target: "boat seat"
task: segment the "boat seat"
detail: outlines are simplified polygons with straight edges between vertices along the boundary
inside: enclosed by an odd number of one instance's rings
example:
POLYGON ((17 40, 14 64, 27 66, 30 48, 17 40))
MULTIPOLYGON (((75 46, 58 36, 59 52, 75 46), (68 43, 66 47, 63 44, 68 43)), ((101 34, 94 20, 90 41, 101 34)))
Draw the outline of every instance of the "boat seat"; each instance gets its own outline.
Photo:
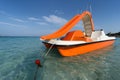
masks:
POLYGON ((84 41, 89 42, 93 40, 91 39, 90 38, 85 36, 84 33, 80 30, 76 30, 74 31, 68 32, 64 38, 62 40, 77 41, 84 41))
POLYGON ((100 40, 106 37, 106 36, 103 30, 98 30, 100 31, 96 31, 92 32, 91 39, 93 39, 95 41, 100 40))

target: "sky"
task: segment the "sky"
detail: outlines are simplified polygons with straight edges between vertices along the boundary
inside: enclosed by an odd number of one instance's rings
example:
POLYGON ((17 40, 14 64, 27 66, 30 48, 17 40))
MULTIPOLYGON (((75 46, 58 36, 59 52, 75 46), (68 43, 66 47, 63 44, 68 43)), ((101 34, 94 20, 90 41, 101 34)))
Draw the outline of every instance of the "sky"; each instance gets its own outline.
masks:
MULTIPOLYGON (((120 30, 120 0, 0 0, 0 35, 3 36, 39 36, 50 33, 55 31, 61 27, 68 21, 77 14, 79 14, 86 10, 90 11, 92 14, 93 22, 94 20, 95 29, 104 29, 104 30, 106 33, 111 32, 119 32, 120 30)), ((82 29, 83 27, 80 22, 76 27, 75 29, 82 29)))

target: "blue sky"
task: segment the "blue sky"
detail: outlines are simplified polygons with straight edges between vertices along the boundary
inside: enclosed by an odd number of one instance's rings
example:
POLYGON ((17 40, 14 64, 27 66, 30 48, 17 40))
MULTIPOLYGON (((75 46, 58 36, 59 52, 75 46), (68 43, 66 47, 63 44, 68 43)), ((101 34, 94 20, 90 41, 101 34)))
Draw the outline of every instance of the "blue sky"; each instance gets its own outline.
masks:
MULTIPOLYGON (((95 29, 101 29, 101 28, 105 30, 105 32, 116 32, 120 31, 120 0, 0 0, 0 35, 7 36, 40 36, 44 34, 50 33, 58 29, 74 16, 79 13, 80 13, 85 10, 90 10, 90 6, 89 8, 90 4, 92 8, 91 13, 92 11, 92 16, 94 21, 95 29)), ((77 25, 76 29, 82 28, 82 26, 81 25, 77 25)))

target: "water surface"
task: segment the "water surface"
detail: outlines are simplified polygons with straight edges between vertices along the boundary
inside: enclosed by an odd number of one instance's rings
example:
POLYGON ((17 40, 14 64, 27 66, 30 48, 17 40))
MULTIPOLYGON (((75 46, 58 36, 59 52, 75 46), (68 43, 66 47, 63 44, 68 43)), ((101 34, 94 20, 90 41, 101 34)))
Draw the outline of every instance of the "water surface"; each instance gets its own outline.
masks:
MULTIPOLYGON (((86 54, 73 57, 62 57, 56 49, 51 50, 49 54, 45 57, 44 62, 42 62, 43 67, 38 70, 37 79, 38 80, 119 80, 120 72, 120 40, 118 37, 115 43, 115 44, 105 48, 91 52, 86 54)), ((43 61, 43 59, 41 56, 47 52, 47 50, 44 46, 39 40, 39 37, 0 37, 0 80, 34 80, 34 77, 37 66, 33 62, 37 59, 41 59, 39 60, 43 61)))

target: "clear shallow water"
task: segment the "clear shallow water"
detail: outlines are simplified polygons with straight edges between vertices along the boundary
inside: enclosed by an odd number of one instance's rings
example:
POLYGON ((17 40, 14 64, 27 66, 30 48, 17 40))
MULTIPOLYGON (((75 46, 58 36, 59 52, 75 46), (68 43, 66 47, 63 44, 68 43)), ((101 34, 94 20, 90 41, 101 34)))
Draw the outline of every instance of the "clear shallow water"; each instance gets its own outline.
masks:
MULTIPOLYGON (((51 51, 45 59, 45 62, 41 63, 43 64, 43 67, 38 70, 37 79, 38 80, 119 80, 120 72, 120 40, 118 37, 114 45, 107 47, 106 48, 94 51, 87 54, 82 55, 73 57, 63 57, 59 55, 58 51, 54 49, 52 50, 51 51)), ((44 46, 39 40, 39 37, 0 37, 0 80, 34 80, 35 70, 36 72, 36 66, 33 62, 37 59, 39 59, 43 60, 40 56, 45 53, 47 51, 44 46)))

